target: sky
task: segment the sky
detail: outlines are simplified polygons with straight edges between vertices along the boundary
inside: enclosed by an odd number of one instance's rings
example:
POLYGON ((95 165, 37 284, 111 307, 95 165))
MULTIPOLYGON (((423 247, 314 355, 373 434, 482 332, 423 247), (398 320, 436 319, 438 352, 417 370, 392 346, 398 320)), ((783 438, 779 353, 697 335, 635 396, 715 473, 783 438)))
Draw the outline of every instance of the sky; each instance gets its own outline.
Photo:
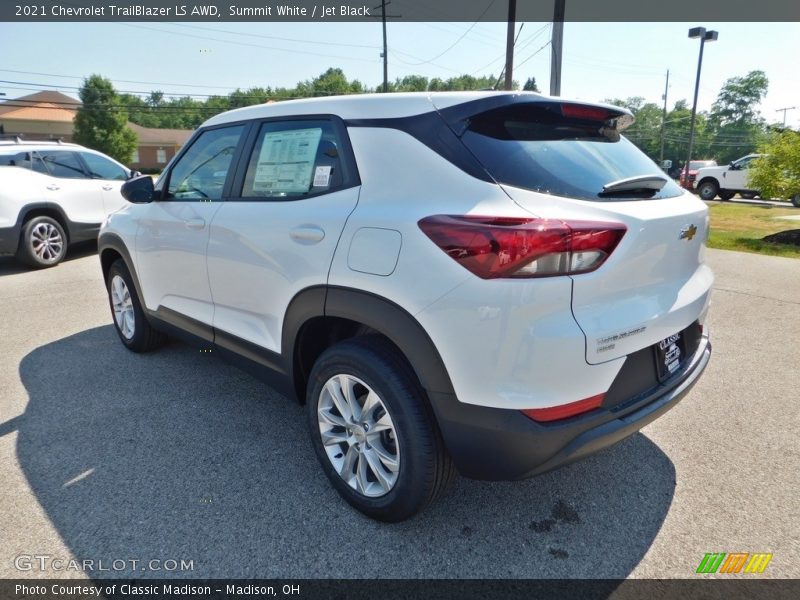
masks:
MULTIPOLYGON (((149 92, 158 88, 170 96, 178 94, 225 94, 236 88, 259 86, 293 86, 299 81, 313 78, 330 67, 341 67, 347 75, 375 88, 382 82, 381 23, 164 23, 0 23, 0 91, 8 100, 42 89, 58 89, 75 97, 82 78, 96 72, 112 80, 118 90, 149 92)), ((692 100, 700 40, 687 38, 688 28, 699 25, 719 31, 719 41, 706 44, 698 105, 701 110, 709 109, 725 80, 758 69, 766 71, 771 87, 760 109, 769 122, 781 122, 784 116, 776 109, 798 106, 787 114, 787 125, 800 129, 800 81, 796 41, 800 35, 800 23, 565 23, 561 96, 593 101, 638 96, 661 105, 666 73, 670 69, 669 106, 679 99, 692 100)), ((499 76, 504 61, 506 33, 505 23, 388 23, 389 79, 414 74, 445 78, 461 74, 499 76)), ((535 77, 541 91, 548 92, 550 68, 550 23, 524 23, 517 43, 514 78, 522 83, 529 77, 535 77)))

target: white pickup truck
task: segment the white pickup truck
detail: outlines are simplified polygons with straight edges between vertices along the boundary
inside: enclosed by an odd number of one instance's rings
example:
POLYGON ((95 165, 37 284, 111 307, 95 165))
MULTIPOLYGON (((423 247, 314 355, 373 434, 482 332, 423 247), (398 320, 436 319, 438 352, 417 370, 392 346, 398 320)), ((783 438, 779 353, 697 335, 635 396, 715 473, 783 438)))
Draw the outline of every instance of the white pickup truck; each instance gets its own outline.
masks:
POLYGON ((718 196, 723 200, 728 200, 738 193, 745 197, 754 197, 760 191, 751 189, 748 185, 749 168, 754 160, 764 155, 758 154, 751 154, 734 161, 725 166, 707 167, 698 169, 694 185, 700 197, 704 200, 711 200, 718 196))

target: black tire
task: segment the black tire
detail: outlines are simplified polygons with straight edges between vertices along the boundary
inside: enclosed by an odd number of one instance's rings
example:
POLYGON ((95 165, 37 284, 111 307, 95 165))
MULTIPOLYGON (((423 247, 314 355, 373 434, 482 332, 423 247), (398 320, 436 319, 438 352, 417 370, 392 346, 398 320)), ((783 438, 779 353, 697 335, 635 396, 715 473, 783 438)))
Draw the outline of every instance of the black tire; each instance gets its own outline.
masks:
POLYGON ((18 260, 33 268, 46 268, 55 266, 63 260, 67 251, 67 237, 63 228, 59 222, 48 216, 38 216, 27 221, 23 227, 17 254, 18 260))
MULTIPOLYGON (((323 470, 333 486, 349 504, 371 518, 387 522, 398 522, 418 513, 440 496, 454 479, 456 471, 446 450, 433 413, 424 391, 404 357, 396 348, 380 336, 369 335, 338 343, 326 350, 317 360, 310 374, 306 397, 308 423, 313 445, 323 470), (359 379, 378 396, 393 424, 397 448, 398 465, 396 479, 389 491, 378 497, 365 495, 350 486, 336 470, 323 445, 318 413, 324 386, 339 374, 359 379)), ((349 442, 329 445, 333 452, 348 452, 349 442)), ((357 387, 354 391, 363 398, 366 389, 357 387)), ((375 471, 368 471, 376 482, 375 471)), ((364 442, 366 448, 370 448, 369 442, 364 442)))
POLYGON ((112 263, 107 276, 106 285, 114 326, 121 341, 129 350, 139 353, 148 352, 165 344, 168 338, 165 334, 154 329, 148 321, 144 313, 129 271, 124 261, 120 259, 112 263), (133 330, 130 336, 125 334, 115 314, 114 303, 112 296, 112 283, 115 277, 121 278, 129 295, 133 318, 133 330))
POLYGON ((741 198, 746 199, 754 199, 757 194, 754 192, 740 192, 740 194, 741 198))
POLYGON ((702 199, 707 201, 712 200, 716 197, 719 191, 719 187, 715 180, 708 179, 703 181, 698 185, 697 190, 698 193, 701 198, 702 199))
POLYGON ((792 204, 796 207, 800 208, 800 193, 794 195, 791 199, 792 204))
POLYGON ((718 194, 722 201, 727 201, 734 197, 735 193, 735 192, 727 190, 720 190, 718 194))

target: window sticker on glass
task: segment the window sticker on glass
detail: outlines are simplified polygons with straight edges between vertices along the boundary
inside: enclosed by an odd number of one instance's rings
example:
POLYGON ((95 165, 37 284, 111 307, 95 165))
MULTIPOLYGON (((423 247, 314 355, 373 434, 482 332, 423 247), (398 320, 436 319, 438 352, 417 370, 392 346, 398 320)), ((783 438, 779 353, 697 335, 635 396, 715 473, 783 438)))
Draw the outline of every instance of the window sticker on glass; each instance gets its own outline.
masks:
POLYGON ((328 187, 330 182, 331 171, 332 167, 330 166, 317 166, 315 172, 314 178, 313 187, 328 187))
POLYGON ((269 194, 284 193, 303 193, 309 191, 315 159, 322 134, 322 128, 313 128, 267 133, 264 137, 259 156, 252 191, 269 194))

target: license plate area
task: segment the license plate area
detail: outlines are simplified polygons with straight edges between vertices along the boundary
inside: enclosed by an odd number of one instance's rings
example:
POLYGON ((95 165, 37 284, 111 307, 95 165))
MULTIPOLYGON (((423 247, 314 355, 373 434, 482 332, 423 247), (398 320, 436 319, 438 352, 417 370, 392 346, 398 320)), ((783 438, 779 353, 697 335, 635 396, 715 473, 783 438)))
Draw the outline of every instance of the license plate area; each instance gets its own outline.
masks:
POLYGON ((653 345, 657 372, 659 383, 667 380, 679 370, 687 355, 683 332, 679 332, 653 345))

